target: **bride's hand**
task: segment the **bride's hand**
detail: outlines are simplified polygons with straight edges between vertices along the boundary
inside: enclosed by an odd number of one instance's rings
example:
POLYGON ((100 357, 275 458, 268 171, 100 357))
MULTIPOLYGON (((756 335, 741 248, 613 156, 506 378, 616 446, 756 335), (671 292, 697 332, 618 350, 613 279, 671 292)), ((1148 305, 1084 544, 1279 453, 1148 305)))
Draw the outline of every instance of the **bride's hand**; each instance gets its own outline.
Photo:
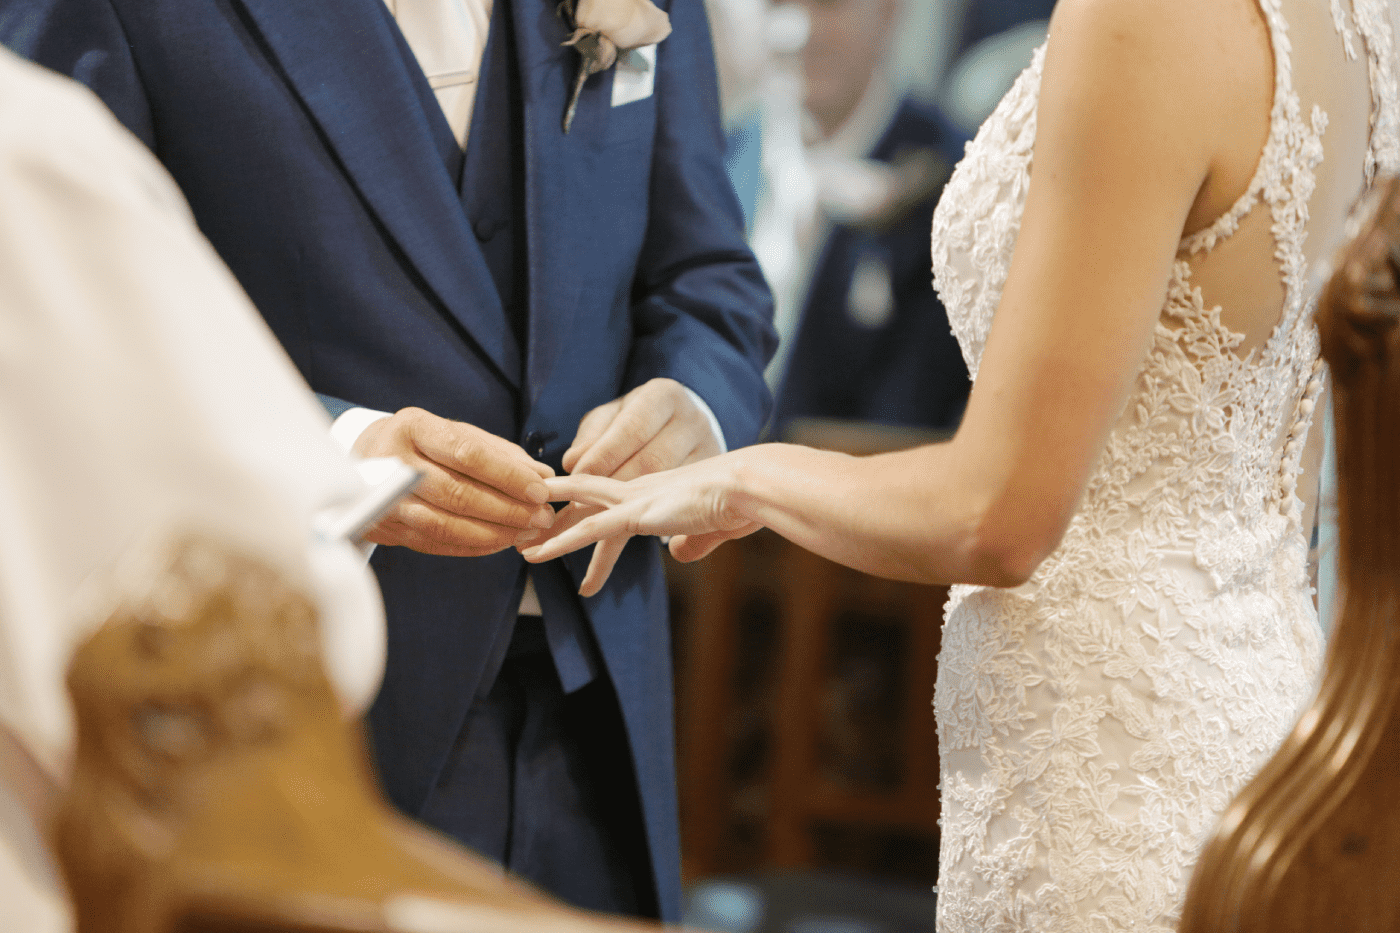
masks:
POLYGON ((584 597, 594 595, 605 583, 629 535, 671 535, 670 551, 678 560, 691 561, 704 557, 725 541, 751 533, 760 526, 741 515, 733 501, 732 455, 725 455, 669 471, 647 475, 627 482, 601 476, 571 475, 547 480, 551 501, 569 501, 571 505, 559 513, 545 540, 521 551, 530 562, 544 562, 596 542, 598 546, 579 590, 584 597))

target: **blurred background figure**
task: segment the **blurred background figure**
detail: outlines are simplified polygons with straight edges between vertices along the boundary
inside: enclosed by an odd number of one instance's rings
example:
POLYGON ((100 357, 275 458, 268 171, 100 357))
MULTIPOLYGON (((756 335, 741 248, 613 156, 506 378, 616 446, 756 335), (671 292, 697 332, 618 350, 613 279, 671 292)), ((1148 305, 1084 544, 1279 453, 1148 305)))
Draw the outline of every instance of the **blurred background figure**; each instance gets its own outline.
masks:
POLYGON ((931 283, 928 232, 933 208, 966 139, 937 107, 918 100, 909 87, 916 72, 894 52, 894 36, 909 34, 903 18, 914 6, 910 0, 804 0, 810 31, 801 53, 804 92, 803 137, 805 159, 813 190, 810 217, 800 218, 794 232, 800 272, 788 281, 779 301, 778 327, 785 340, 767 374, 778 395, 771 434, 782 437, 791 421, 803 418, 841 419, 949 431, 957 426, 969 387, 966 369, 931 283))
POLYGON ((957 426, 968 390, 967 372, 930 281, 928 231, 932 210, 963 145, 1013 82, 1043 38, 1053 0, 809 0, 774 4, 762 0, 710 0, 729 149, 726 166, 744 207, 752 244, 775 294, 781 346, 766 375, 778 398, 769 436, 784 437, 795 420, 823 419, 949 432, 957 426))
POLYGON ((1029 62, 1032 52, 1045 40, 1054 0, 969 0, 964 7, 952 60, 947 76, 940 86, 939 101, 949 117, 969 134, 975 133, 1029 62))
POLYGON ((783 342, 767 376, 779 395, 771 434, 779 436, 794 418, 818 418, 949 429, 957 424, 967 392, 967 374, 929 281, 928 224, 938 194, 966 137, 930 103, 950 31, 946 6, 919 0, 806 0, 765 9, 755 0, 718 0, 713 5, 730 118, 731 175, 751 215, 751 242, 777 297, 777 323, 783 342))
POLYGON ((761 177, 761 152, 762 114, 766 108, 779 113, 790 109, 789 102, 796 99, 790 88, 779 85, 788 75, 779 73, 771 47, 769 20, 772 9, 768 0, 707 0, 706 7, 713 35, 723 123, 726 136, 726 168, 741 203, 747 230, 751 231, 761 177), (764 104, 774 97, 769 107, 764 104))

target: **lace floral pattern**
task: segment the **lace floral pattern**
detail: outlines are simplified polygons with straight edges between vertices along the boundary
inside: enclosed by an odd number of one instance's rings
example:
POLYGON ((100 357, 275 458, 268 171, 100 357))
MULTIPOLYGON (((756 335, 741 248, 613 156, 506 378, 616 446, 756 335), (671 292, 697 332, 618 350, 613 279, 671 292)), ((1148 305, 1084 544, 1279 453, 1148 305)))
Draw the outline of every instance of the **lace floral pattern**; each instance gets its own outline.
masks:
MULTIPOLYGON (((1321 641, 1308 580, 1296 479, 1321 380, 1303 244, 1327 115, 1317 108, 1306 114, 1292 83, 1289 42, 1279 0, 1262 0, 1274 45, 1275 93, 1270 132, 1254 180, 1235 206, 1207 230, 1182 242, 1163 311, 1133 396, 1114 429, 1063 542, 1026 585, 1010 590, 955 586, 950 598, 935 696, 943 774, 938 926, 941 933, 1114 933, 1164 933, 1174 929, 1195 855, 1220 813, 1290 728, 1320 664, 1321 641), (1241 356, 1244 337, 1229 330, 1191 282, 1191 256, 1210 251, 1261 204, 1270 210, 1286 301, 1268 342, 1241 356)), ((940 202, 932 227, 935 282, 974 378, 1009 266, 1030 177, 1043 47, 968 148, 940 202)), ((1335 16, 1372 58, 1372 162, 1386 168, 1400 159, 1391 36, 1378 0, 1356 0, 1349 20, 1337 2, 1335 16)))

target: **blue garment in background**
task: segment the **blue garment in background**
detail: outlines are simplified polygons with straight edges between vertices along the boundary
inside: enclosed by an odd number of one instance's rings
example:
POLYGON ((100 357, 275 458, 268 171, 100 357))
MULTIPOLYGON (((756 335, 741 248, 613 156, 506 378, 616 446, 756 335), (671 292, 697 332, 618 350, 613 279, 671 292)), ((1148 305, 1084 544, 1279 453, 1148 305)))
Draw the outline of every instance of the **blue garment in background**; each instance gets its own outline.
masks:
POLYGON ((745 230, 751 233, 758 200, 763 191, 762 170, 762 120, 760 111, 755 111, 749 118, 726 134, 724 159, 725 169, 738 197, 744 217, 745 230))
POLYGON ((800 418, 849 419, 898 426, 953 430, 960 420, 970 388, 967 368, 932 284, 929 236, 933 211, 950 168, 961 155, 967 138, 934 107, 905 99, 869 157, 886 164, 921 150, 932 155, 942 169, 936 187, 901 214, 874 227, 834 226, 813 272, 793 346, 779 390, 771 434, 779 438, 790 421, 800 418))

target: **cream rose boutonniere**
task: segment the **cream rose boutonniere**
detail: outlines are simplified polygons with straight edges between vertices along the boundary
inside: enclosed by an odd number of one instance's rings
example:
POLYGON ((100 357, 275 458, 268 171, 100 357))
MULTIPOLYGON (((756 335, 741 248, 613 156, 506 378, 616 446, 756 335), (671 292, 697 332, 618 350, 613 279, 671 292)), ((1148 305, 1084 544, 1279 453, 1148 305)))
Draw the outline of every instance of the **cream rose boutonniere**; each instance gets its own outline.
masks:
POLYGON ((580 55, 579 69, 563 119, 563 131, 567 134, 571 126, 583 85, 589 77, 614 65, 619 52, 639 48, 660 42, 670 34, 671 28, 668 15, 648 0, 561 0, 558 10, 566 25, 574 31, 564 45, 573 47, 580 55))

